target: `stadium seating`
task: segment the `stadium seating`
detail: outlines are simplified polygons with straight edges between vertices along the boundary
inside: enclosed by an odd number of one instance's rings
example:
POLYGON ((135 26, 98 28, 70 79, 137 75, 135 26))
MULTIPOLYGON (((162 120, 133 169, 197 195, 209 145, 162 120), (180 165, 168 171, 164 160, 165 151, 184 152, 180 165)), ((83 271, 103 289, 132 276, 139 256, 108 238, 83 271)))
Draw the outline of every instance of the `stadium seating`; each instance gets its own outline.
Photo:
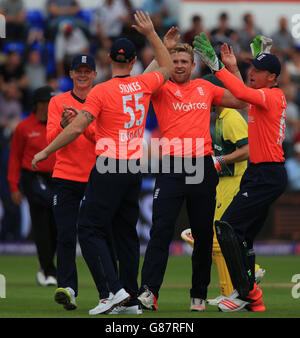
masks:
POLYGON ((55 50, 54 43, 50 41, 47 41, 45 44, 46 62, 46 67, 47 75, 51 75, 56 73, 55 54, 55 50))
POLYGON ((29 29, 31 28, 35 28, 43 30, 45 29, 45 20, 46 22, 44 15, 42 11, 37 9, 28 9, 26 12, 26 19, 29 25, 29 29))
POLYGON ((70 91, 73 87, 73 83, 72 79, 66 76, 67 77, 59 77, 58 80, 58 86, 60 91, 63 92, 70 91))
POLYGON ((93 19, 93 9, 82 9, 78 12, 77 17, 82 20, 88 25, 90 25, 93 19))
POLYGON ((2 50, 4 53, 8 53, 14 51, 18 52, 19 54, 23 54, 23 53, 25 49, 25 42, 13 41, 9 41, 3 44, 2 50))

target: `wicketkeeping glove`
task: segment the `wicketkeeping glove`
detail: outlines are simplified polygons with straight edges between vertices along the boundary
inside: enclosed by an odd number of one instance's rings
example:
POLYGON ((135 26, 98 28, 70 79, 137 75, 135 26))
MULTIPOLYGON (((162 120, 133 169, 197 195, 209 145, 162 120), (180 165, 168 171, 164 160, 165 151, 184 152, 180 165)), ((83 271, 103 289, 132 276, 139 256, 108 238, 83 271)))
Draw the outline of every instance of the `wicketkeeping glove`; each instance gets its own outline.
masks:
POLYGON ((252 54, 255 58, 260 54, 263 53, 270 53, 272 46, 272 39, 261 35, 257 35, 253 40, 250 46, 252 54))
POLYGON ((213 156, 214 165, 216 170, 217 170, 218 173, 221 172, 225 164, 223 156, 213 156))
POLYGON ((201 60, 211 69, 212 73, 213 73, 220 70, 225 66, 222 62, 217 56, 210 42, 207 37, 204 33, 200 33, 200 35, 196 35, 194 38, 193 44, 194 48, 194 52, 198 54, 199 55, 201 60))

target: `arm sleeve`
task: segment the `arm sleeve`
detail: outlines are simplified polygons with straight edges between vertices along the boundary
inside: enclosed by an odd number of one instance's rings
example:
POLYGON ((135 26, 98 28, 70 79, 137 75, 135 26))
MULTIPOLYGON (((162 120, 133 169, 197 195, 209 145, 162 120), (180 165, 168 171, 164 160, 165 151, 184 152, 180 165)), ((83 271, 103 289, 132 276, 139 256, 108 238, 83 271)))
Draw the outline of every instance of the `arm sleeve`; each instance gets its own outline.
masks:
POLYGON ((84 136, 89 140, 94 143, 95 143, 95 121, 94 121, 88 126, 89 127, 85 129, 84 136))
POLYGON ((61 114, 54 99, 51 99, 48 108, 47 129, 47 141, 49 145, 58 135, 63 129, 60 124, 61 118, 61 114))
POLYGON ((164 77, 162 73, 158 71, 155 71, 147 73, 141 75, 144 84, 149 88, 151 92, 153 92, 160 88, 164 83, 164 77))
POLYGON ((223 97, 225 92, 225 88, 222 88, 217 86, 213 86, 214 88, 214 95, 212 103, 217 106, 220 106, 220 103, 223 97))
POLYGON ((225 68, 215 73, 216 77, 220 79, 224 84, 229 91, 238 99, 249 103, 254 105, 258 105, 262 107, 267 108, 267 102, 265 92, 261 89, 254 89, 247 86, 239 79, 231 73, 225 68))
POLYGON ((19 184, 22 161, 22 158, 24 150, 26 140, 25 140, 21 126, 19 124, 15 130, 12 140, 10 151, 8 166, 8 174, 7 178, 9 183, 10 191, 14 192, 19 190, 18 184, 19 184))
POLYGON ((84 104, 82 108, 82 110, 86 111, 93 115, 96 119, 99 114, 102 108, 101 99, 100 101, 99 95, 97 95, 99 89, 97 84, 96 86, 92 88, 90 92, 88 94, 84 104))

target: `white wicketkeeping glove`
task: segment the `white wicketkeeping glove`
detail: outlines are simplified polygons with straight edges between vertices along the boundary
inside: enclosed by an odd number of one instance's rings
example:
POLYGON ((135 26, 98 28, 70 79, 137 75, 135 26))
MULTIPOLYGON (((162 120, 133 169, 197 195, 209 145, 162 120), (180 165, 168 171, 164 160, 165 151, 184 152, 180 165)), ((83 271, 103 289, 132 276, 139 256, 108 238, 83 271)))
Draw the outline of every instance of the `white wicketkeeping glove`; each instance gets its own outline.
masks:
POLYGON ((261 35, 257 35, 253 40, 250 46, 252 54, 255 58, 260 54, 265 53, 270 53, 272 46, 272 39, 261 35))

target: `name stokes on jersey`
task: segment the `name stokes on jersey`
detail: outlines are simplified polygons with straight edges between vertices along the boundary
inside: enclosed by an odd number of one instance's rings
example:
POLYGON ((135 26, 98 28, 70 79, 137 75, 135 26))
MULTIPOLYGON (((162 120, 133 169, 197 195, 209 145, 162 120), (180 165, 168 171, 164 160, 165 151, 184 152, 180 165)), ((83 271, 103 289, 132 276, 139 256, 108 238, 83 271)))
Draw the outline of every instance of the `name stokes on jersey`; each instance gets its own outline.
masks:
POLYGON ((140 139, 143 137, 144 129, 144 118, 146 114, 146 108, 142 102, 143 96, 142 88, 138 81, 126 84, 123 83, 119 84, 120 91, 122 95, 123 107, 123 112, 129 116, 131 119, 124 124, 124 130, 119 130, 119 138, 121 142, 126 142, 130 141, 134 139, 140 139), (133 92, 135 94, 129 94, 133 92), (142 126, 138 128, 138 126, 142 126), (130 95, 123 95, 128 94, 130 95))
POLYGON ((120 92, 122 94, 127 94, 139 91, 142 89, 138 81, 134 82, 126 84, 119 84, 120 92))

